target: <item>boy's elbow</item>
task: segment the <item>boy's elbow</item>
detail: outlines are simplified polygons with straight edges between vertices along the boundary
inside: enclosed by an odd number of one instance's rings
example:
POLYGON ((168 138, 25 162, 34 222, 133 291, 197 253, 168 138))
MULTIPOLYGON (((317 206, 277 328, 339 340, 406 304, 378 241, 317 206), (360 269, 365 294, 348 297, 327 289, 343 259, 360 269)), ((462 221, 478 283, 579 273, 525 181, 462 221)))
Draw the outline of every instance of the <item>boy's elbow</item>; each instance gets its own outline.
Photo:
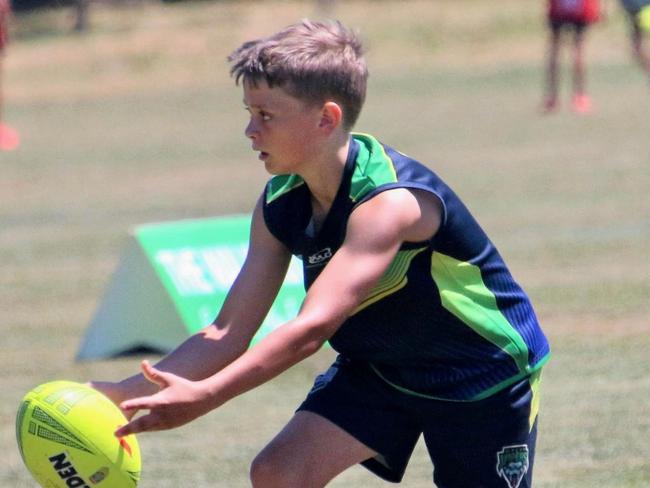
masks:
POLYGON ((322 348, 322 347, 336 331, 340 323, 337 321, 323 317, 319 320, 314 317, 309 322, 302 325, 304 333, 300 342, 300 347, 305 357, 312 355, 322 348))
POLYGON ((325 342, 324 340, 308 340, 299 345, 298 351, 298 355, 302 359, 309 357, 319 351, 325 342))
POLYGON ((326 343, 327 339, 321 336, 316 337, 311 337, 306 340, 302 341, 298 346, 295 351, 297 357, 301 360, 311 356, 317 353, 323 346, 326 343))
POLYGON ((203 340, 212 345, 220 350, 227 349, 233 357, 237 357, 245 352, 248 348, 253 337, 253 333, 243 333, 235 329, 227 327, 222 327, 215 323, 213 323, 200 331, 197 335, 201 336, 203 340))

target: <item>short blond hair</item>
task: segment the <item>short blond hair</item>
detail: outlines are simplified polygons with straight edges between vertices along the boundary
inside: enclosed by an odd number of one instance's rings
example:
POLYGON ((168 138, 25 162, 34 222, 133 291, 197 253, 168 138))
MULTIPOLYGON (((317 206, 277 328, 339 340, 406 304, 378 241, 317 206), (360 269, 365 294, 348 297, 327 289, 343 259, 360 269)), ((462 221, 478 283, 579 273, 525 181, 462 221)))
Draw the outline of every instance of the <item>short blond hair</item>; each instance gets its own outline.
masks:
POLYGON ((368 75, 362 44, 358 36, 338 21, 322 22, 303 20, 284 29, 269 37, 246 42, 233 52, 227 59, 231 64, 231 74, 238 85, 240 81, 256 86, 260 81, 264 81, 271 87, 278 86, 284 89, 292 96, 308 103, 319 104, 331 100, 341 105, 343 112, 343 124, 347 130, 351 129, 358 118, 365 99, 368 75))

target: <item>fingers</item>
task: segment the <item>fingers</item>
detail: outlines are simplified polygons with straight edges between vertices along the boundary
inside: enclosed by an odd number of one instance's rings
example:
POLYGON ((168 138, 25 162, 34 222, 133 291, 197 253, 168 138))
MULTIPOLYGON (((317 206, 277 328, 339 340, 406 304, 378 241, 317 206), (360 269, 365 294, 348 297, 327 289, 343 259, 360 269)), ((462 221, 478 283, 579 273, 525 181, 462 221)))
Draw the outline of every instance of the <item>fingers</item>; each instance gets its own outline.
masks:
MULTIPOLYGON (((133 419, 127 424, 119 428, 115 433, 116 436, 121 437, 133 433, 154 430, 159 430, 163 427, 155 427, 161 423, 156 420, 158 417, 154 411, 133 420, 134 415, 140 410, 151 410, 162 405, 161 400, 158 393, 153 395, 130 399, 120 403, 119 406, 125 415, 127 419, 133 419)), ((147 380, 157 385, 161 390, 169 387, 171 378, 169 373, 162 372, 153 367, 147 360, 142 360, 141 367, 144 375, 147 380)))
POLYGON ((167 374, 159 370, 152 366, 147 360, 142 360, 141 366, 143 373, 147 380, 159 386, 160 389, 167 387, 169 383, 167 376, 167 374))
POLYGON ((150 431, 161 430, 162 428, 159 424, 159 422, 155 414, 150 413, 133 420, 127 424, 118 428, 114 434, 117 438, 127 436, 127 435, 150 431))
POLYGON ((159 421, 159 414, 151 410, 156 408, 161 406, 161 402, 157 395, 137 398, 125 401, 120 404, 120 408, 124 413, 127 419, 131 419, 129 423, 117 429, 114 434, 118 437, 122 437, 134 433, 156 430, 160 430, 164 428, 159 421), (140 410, 150 410, 149 413, 140 417, 133 419, 134 415, 140 410))

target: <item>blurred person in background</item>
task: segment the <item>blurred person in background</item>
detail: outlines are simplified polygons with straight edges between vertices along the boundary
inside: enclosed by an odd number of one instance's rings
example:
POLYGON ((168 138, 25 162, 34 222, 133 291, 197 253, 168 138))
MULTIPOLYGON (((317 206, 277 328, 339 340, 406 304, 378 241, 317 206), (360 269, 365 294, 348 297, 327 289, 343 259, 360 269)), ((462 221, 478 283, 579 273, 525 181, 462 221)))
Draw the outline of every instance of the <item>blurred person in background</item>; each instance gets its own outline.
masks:
POLYGON ((90 5, 90 0, 76 0, 76 11, 74 29, 77 32, 85 32, 88 28, 88 19, 89 15, 88 13, 90 5))
POLYGON ((542 107, 543 112, 549 113, 559 109, 559 57, 563 34, 567 31, 573 33, 573 60, 572 67, 573 81, 571 107, 576 113, 589 113, 592 109, 592 102, 586 90, 586 67, 584 50, 586 29, 592 24, 599 20, 601 13, 601 8, 599 0, 549 0, 547 17, 550 31, 548 60, 547 64, 545 96, 542 107))
POLYGON ((621 0, 622 5, 627 13, 630 24, 630 37, 633 54, 636 60, 646 74, 650 77, 650 54, 646 45, 644 45, 644 41, 650 31, 650 0, 621 0))
POLYGON ((8 39, 8 23, 11 12, 11 5, 10 0, 0 0, 0 151, 8 151, 16 149, 19 143, 18 135, 16 131, 4 123, 4 102, 2 80, 3 70, 3 63, 5 55, 6 46, 8 39))

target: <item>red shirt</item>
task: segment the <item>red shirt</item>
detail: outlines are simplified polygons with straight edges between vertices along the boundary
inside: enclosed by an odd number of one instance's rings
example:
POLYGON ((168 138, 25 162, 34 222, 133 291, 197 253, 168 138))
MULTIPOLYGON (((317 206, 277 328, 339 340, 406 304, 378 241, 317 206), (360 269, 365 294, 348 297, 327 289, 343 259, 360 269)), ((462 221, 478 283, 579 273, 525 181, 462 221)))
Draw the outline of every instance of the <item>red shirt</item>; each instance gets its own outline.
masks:
POLYGON ((601 12, 600 4, 599 0, 549 0, 549 18, 554 21, 565 22, 571 22, 592 23, 599 20, 601 12))
POLYGON ((0 0, 0 51, 4 49, 8 39, 8 19, 11 12, 11 5, 10 0, 0 0))

